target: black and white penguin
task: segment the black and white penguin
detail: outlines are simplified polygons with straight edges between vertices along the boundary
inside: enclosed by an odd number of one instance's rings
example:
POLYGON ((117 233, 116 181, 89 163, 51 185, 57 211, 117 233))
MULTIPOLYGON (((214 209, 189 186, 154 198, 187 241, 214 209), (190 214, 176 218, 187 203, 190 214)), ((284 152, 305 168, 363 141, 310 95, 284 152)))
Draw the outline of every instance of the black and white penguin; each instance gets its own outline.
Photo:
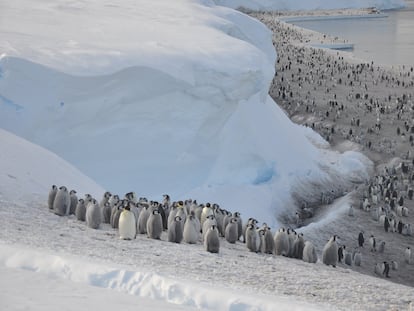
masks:
POLYGON ((102 209, 103 209, 103 208, 107 202, 108 204, 109 202, 109 201, 112 195, 109 191, 106 191, 103 196, 99 204, 102 209))
POLYGON ((240 216, 240 213, 239 212, 235 212, 233 215, 234 219, 235 217, 237 221, 238 233, 238 239, 240 239, 240 238, 243 234, 243 225, 242 220, 240 216))
POLYGON ((187 217, 185 224, 184 225, 183 235, 183 239, 185 243, 193 244, 197 243, 200 239, 201 238, 199 221, 195 215, 191 214, 187 217))
POLYGON ((112 228, 118 229, 117 228, 119 227, 119 219, 124 207, 127 206, 126 202, 127 201, 123 200, 121 201, 120 201, 113 207, 111 215, 111 220, 110 218, 112 228))
POLYGON ((168 241, 170 242, 177 243, 181 243, 181 242, 183 239, 183 227, 181 223, 182 221, 181 217, 177 215, 174 220, 170 225, 168 228, 168 241))
POLYGON ((206 251, 213 253, 218 253, 219 251, 220 246, 219 235, 218 230, 216 225, 212 225, 211 227, 207 229, 206 234, 205 232, 204 244, 206 251))
POLYGON ((147 234, 149 238, 155 239, 159 239, 161 238, 161 234, 163 230, 162 218, 157 209, 156 210, 152 210, 152 212, 148 218, 147 225, 147 234))
POLYGON ((56 195, 58 191, 58 189, 56 185, 52 185, 52 186, 49 192, 48 197, 48 206, 49 210, 53 210, 53 206, 56 195))
POLYGON ((383 275, 387 278, 389 278, 389 274, 390 268, 389 263, 386 261, 383 262, 384 266, 383 275))
POLYGON ((70 195, 70 199, 71 201, 69 211, 69 215, 71 215, 75 214, 76 207, 78 202, 78 198, 76 194, 77 192, 75 190, 71 190, 69 194, 70 195))
POLYGON ((63 216, 68 215, 69 213, 71 201, 69 193, 66 187, 65 186, 61 186, 57 192, 57 193, 54 200, 53 206, 53 210, 56 215, 63 216))
POLYGON ((81 221, 85 221, 86 213, 86 207, 83 199, 79 199, 75 210, 75 215, 77 219, 77 220, 81 221))
POLYGON ((238 239, 238 222, 236 218, 231 218, 230 222, 227 225, 225 229, 225 239, 230 243, 234 244, 238 239))
MULTIPOLYGON (((209 214, 204 221, 203 225, 202 226, 202 231, 203 239, 204 239, 207 232, 209 228, 214 225, 215 226, 217 226, 217 223, 215 218, 213 214, 209 214)), ((217 227, 216 229, 218 230, 217 227)))
POLYGON ((101 206, 102 210, 102 216, 103 223, 110 223, 111 214, 112 210, 109 202, 105 202, 103 206, 101 206))
MULTIPOLYGON (((203 207, 202 212, 200 218, 200 222, 202 227, 208 216, 213 215, 214 217, 214 213, 212 208, 211 207, 210 203, 205 203, 207 204, 203 207)), ((207 227, 206 230, 208 229, 207 227)))
POLYGON ((309 241, 305 241, 303 252, 303 256, 302 260, 309 263, 316 263, 317 261, 317 255, 316 250, 313 244, 309 241))
POLYGON ((380 243, 378 245, 378 252, 380 253, 384 253, 385 247, 385 243, 386 245, 385 241, 380 241, 380 243))
MULTIPOLYGON (((137 231, 136 230, 136 220, 135 216, 130 210, 129 206, 126 206, 123 210, 120 215, 118 227, 119 229, 119 233, 120 239, 129 240, 135 239, 137 231)), ((104 203, 108 205, 109 205, 109 202, 104 203)))
POLYGON ((338 249, 338 262, 341 262, 341 264, 344 257, 344 248, 347 246, 343 245, 341 246, 339 246, 338 249))
POLYGON ((98 203, 95 199, 91 199, 93 200, 87 204, 86 209, 86 225, 90 228, 94 229, 98 229, 102 221, 102 217, 101 210, 98 203))
POLYGON ((363 231, 361 231, 358 236, 358 243, 359 247, 363 247, 364 241, 365 241, 363 233, 363 231))
POLYGON ((322 256, 322 262, 327 265, 331 265, 335 268, 338 262, 338 253, 337 236, 333 235, 330 239, 325 245, 323 249, 322 256))

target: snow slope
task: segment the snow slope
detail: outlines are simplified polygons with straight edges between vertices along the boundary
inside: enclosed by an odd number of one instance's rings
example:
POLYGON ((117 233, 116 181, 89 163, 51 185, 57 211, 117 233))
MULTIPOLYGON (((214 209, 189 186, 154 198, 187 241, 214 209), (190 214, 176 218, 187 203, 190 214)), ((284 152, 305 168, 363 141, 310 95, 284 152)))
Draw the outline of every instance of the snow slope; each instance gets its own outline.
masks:
MULTIPOLYGON (((248 252, 244 243, 229 244, 221 238, 220 254, 211 254, 206 252, 201 242, 194 245, 170 243, 166 241, 166 232, 162 233, 161 240, 152 240, 141 234, 133 241, 120 240, 116 230, 104 223, 99 230, 87 228, 84 222, 77 221, 74 216, 60 217, 49 211, 47 205, 47 191, 43 192, 36 181, 48 182, 51 172, 60 171, 59 176, 68 182, 73 180, 73 167, 56 160, 57 156, 46 156, 44 150, 28 142, 1 131, 1 146, 8 139, 8 158, 2 158, 7 163, 15 162, 21 164, 32 157, 41 159, 36 163, 37 169, 32 166, 21 175, 19 167, 7 172, 21 177, 22 192, 30 195, 19 198, 4 192, 0 199, 0 287, 0 309, 15 310, 51 310, 57 306, 68 309, 85 310, 89 307, 105 311, 121 306, 123 310, 130 310, 138 305, 144 310, 204 310, 227 311, 314 310, 374 310, 407 309, 414 299, 411 288, 368 276, 340 267, 334 269, 320 263, 308 264, 298 260, 248 252), (26 156, 15 157, 19 150, 25 150, 26 156), (358 288, 353 292, 350 288, 358 288)), ((97 189, 96 184, 78 174, 75 179, 79 185, 88 189, 97 189)), ((14 181, 5 175, 0 176, 0 189, 13 189, 14 181)))
POLYGON ((358 8, 366 8, 375 7, 381 9, 394 9, 406 6, 404 0, 330 0, 213 0, 216 4, 237 9, 241 7, 256 10, 306 10, 329 9, 358 8))
POLYGON ((362 180, 368 176, 369 161, 358 153, 337 154, 316 147, 309 139, 320 140, 311 130, 293 124, 267 94, 274 72, 275 52, 272 44, 270 31, 257 21, 237 11, 215 5, 208 1, 184 0, 173 3, 169 0, 151 1, 124 0, 120 5, 109 1, 59 1, 45 0, 40 3, 27 0, 15 1, 8 0, 1 3, 0 36, 0 127, 52 151, 71 163, 111 192, 120 194, 133 190, 140 196, 155 197, 167 192, 174 200, 197 196, 204 201, 215 202, 228 209, 238 209, 247 218, 255 207, 256 218, 267 218, 272 225, 283 210, 292 211, 291 190, 299 183, 314 181, 330 185, 333 179, 347 180, 352 176, 362 180))

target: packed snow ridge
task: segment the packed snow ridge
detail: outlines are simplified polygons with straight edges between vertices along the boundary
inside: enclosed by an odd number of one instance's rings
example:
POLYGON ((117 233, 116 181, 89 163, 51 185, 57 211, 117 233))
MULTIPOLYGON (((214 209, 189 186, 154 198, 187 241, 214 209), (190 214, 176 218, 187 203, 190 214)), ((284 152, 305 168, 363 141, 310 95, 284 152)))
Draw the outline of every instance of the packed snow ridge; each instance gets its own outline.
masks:
MULTIPOLYGON (((337 178, 363 181, 368 175, 370 161, 357 152, 333 153, 327 149, 327 144, 310 129, 294 125, 268 95, 269 86, 274 74, 276 55, 269 30, 259 22, 233 9, 217 6, 211 1, 186 0, 178 3, 167 0, 155 1, 123 1, 121 5, 108 1, 43 1, 41 5, 25 0, 18 2, 7 0, 2 3, 2 20, 0 50, 0 124, 2 128, 56 153, 113 193, 123 193, 133 190, 139 195, 155 197, 167 192, 174 199, 191 197, 207 202, 215 202, 230 210, 240 210, 247 218, 254 208, 256 217, 276 223, 276 216, 293 205, 291 191, 297 185, 311 180, 331 185, 337 178)), ((49 184, 60 184, 51 180, 49 184)))

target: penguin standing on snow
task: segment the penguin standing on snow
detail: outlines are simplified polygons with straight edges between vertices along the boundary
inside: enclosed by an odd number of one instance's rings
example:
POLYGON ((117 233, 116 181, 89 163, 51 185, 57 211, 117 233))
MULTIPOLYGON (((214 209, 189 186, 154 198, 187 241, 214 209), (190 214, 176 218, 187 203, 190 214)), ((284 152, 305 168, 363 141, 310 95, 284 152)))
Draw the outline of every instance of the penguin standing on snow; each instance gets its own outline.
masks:
POLYGON ((317 261, 317 257, 316 250, 314 246, 310 241, 306 241, 304 245, 303 254, 303 261, 310 263, 316 263, 317 261))
POLYGON ((48 206, 49 210, 53 210, 53 205, 56 195, 58 191, 57 187, 56 185, 52 185, 52 187, 50 191, 49 190, 48 201, 48 206))
MULTIPOLYGON (((177 243, 181 243, 181 242, 183 238, 183 228, 182 223, 181 225, 182 220, 180 216, 175 216, 174 221, 170 223, 170 225, 168 228, 168 241, 171 242, 177 243)), ((162 219, 162 214, 161 217, 162 219)))
POLYGON ((369 239, 370 249, 371 252, 376 252, 376 240, 374 236, 372 234, 369 239))
POLYGON ((71 201, 70 196, 65 186, 61 186, 57 192, 53 204, 53 210, 56 215, 63 216, 68 215, 70 207, 71 201))
POLYGON ((75 190, 71 190, 69 194, 70 195, 70 199, 71 201, 69 211, 69 215, 75 214, 76 207, 78 202, 78 199, 76 195, 77 192, 75 190))
POLYGON ((153 210, 148 219, 146 229, 147 227, 147 234, 149 238, 156 239, 160 239, 163 228, 162 218, 160 214, 156 208, 155 210, 153 210))
POLYGON ((338 262, 338 253, 337 236, 333 235, 330 239, 325 245, 323 249, 322 258, 323 263, 327 265, 331 265, 335 268, 338 262))
MULTIPOLYGON (((136 219, 134 214, 130 211, 130 207, 126 206, 123 210, 120 215, 118 226, 119 227, 119 231, 120 239, 129 240, 135 239, 136 237, 136 219)), ((109 205, 109 202, 104 203, 109 205)))
POLYGON ((207 229, 207 231, 205 235, 204 243, 206 251, 213 253, 218 253, 219 251, 220 246, 219 235, 218 230, 216 225, 212 225, 211 227, 207 229))
POLYGON ((225 238, 229 243, 234 244, 238 239, 238 222, 236 218, 231 218, 230 222, 227 225, 224 231, 225 233, 225 238))
POLYGON ((101 210, 98 203, 95 199, 91 199, 93 200, 87 204, 86 209, 86 223, 88 227, 94 229, 98 229, 102 221, 101 210))
POLYGON ((190 214, 187 218, 185 224, 184 223, 183 236, 184 242, 191 244, 195 244, 199 240, 201 236, 200 231, 200 226, 199 221, 194 214, 190 214))
POLYGON ((81 221, 85 221, 86 211, 86 207, 84 203, 84 199, 79 199, 75 210, 75 215, 77 219, 77 220, 81 221))
POLYGON ((363 231, 361 231, 358 236, 358 243, 359 247, 363 247, 364 241, 365 241, 363 233, 363 231))

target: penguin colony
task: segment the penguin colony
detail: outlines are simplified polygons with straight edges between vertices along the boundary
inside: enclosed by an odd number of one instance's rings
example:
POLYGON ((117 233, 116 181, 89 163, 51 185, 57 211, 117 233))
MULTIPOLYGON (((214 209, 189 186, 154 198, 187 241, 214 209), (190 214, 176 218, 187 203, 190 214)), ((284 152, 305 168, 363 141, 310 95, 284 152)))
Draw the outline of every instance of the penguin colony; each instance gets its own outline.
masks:
MULTIPOLYGON (((387 267, 384 258, 391 270, 398 270, 407 262, 413 261, 410 254, 410 261, 405 260, 405 249, 400 249, 391 254, 389 248, 394 238, 387 239, 388 234, 399 234, 408 247, 412 248, 413 226, 407 219, 413 213, 412 202, 414 195, 414 159, 412 153, 414 145, 414 68, 409 66, 401 66, 396 71, 377 66, 372 62, 349 62, 342 57, 340 53, 330 53, 325 50, 305 46, 310 43, 328 44, 345 43, 338 39, 321 34, 306 35, 294 26, 279 20, 280 14, 290 14, 278 12, 246 11, 246 13, 264 23, 273 33, 273 43, 278 53, 276 72, 269 94, 286 112, 293 121, 313 129, 333 145, 347 140, 359 145, 364 153, 370 155, 380 155, 388 159, 399 158, 401 162, 385 167, 380 174, 358 189, 364 189, 358 209, 358 199, 346 211, 350 221, 357 217, 370 217, 385 234, 375 235, 356 232, 355 241, 345 241, 351 248, 338 244, 338 263, 350 266, 364 265, 362 254, 374 258, 385 271, 387 267)), ((315 214, 314 206, 331 203, 335 198, 341 196, 340 189, 332 188, 323 190, 320 197, 303 198, 298 194, 297 202, 300 208, 289 222, 299 227, 315 214)))
POLYGON ((85 222, 90 229, 99 229, 103 223, 107 224, 118 231, 119 238, 125 240, 134 240, 138 234, 146 235, 149 239, 162 240, 162 233, 166 231, 166 240, 173 243, 203 244, 206 251, 213 253, 219 253, 224 240, 231 244, 244 242, 250 252, 279 255, 299 259, 309 263, 317 263, 318 257, 314 245, 309 241, 305 241, 303 234, 299 234, 290 228, 281 228, 273 234, 270 227, 264 222, 262 226, 258 226, 258 221, 251 217, 244 225, 240 213, 224 210, 217 204, 198 204, 196 200, 190 200, 172 202, 169 196, 165 194, 162 202, 150 201, 143 197, 137 199, 135 193, 129 192, 122 198, 118 195, 113 195, 106 191, 100 201, 87 194, 82 198, 77 199, 75 190, 69 192, 65 186, 58 188, 54 184, 49 192, 48 203, 50 211, 59 216, 74 215, 78 221, 85 222))

